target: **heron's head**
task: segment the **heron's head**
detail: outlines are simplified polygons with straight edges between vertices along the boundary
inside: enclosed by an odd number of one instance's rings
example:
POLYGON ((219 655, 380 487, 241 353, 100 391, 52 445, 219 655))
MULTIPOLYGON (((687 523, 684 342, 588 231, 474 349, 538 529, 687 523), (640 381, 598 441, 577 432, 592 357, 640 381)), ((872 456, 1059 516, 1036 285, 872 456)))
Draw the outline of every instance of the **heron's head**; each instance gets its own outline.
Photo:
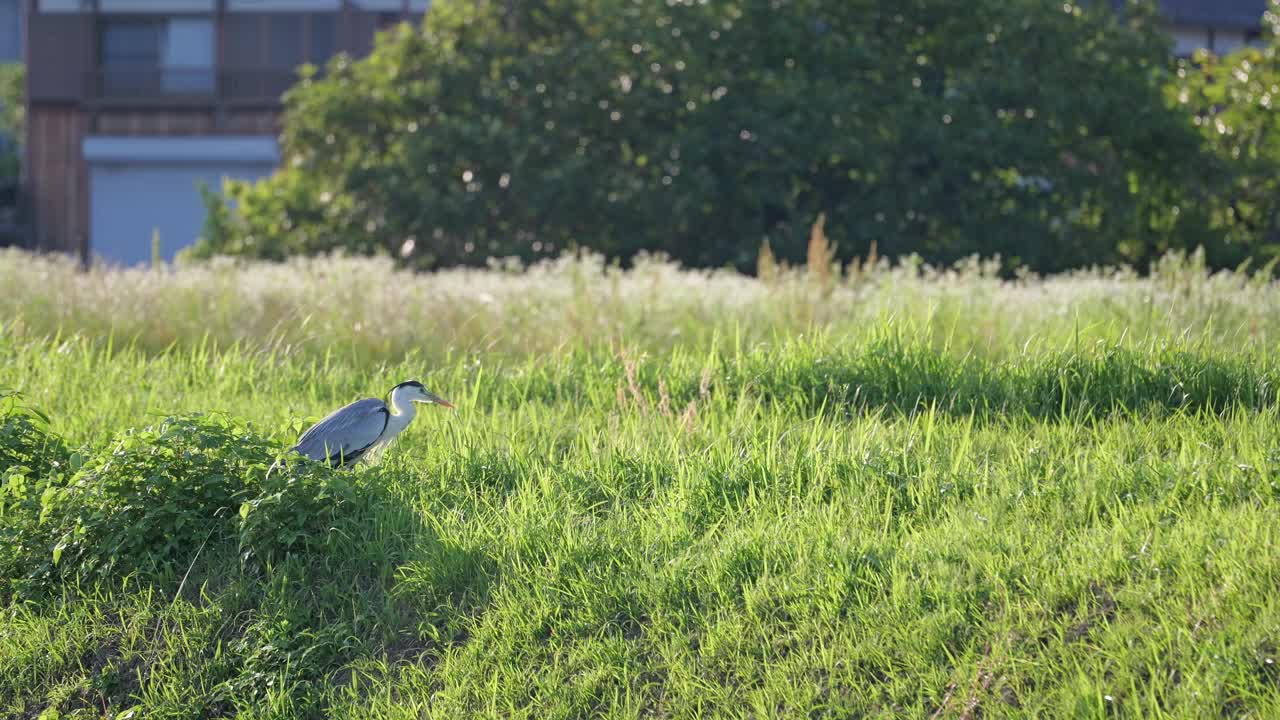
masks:
POLYGON ((408 401, 438 405, 453 409, 454 407, 451 403, 429 391, 419 381, 406 381, 395 386, 391 391, 393 398, 408 401))

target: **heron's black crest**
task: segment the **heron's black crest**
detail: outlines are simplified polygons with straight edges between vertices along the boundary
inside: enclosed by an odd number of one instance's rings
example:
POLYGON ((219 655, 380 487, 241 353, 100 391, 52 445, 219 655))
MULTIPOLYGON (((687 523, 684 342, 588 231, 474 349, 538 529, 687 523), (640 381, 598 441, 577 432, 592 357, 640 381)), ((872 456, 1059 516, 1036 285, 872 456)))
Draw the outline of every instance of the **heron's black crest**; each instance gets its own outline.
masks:
POLYGON ((401 387, 415 387, 419 389, 425 390, 425 388, 420 382, 416 381, 407 381, 400 383, 393 387, 392 390, 393 391, 401 387))

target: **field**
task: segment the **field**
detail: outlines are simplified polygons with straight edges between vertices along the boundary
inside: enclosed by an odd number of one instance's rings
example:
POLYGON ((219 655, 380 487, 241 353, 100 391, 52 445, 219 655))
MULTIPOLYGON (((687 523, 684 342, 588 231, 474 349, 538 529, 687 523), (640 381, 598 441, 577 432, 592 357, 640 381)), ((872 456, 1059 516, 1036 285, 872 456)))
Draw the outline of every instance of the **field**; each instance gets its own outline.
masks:
POLYGON ((783 268, 764 279, 684 271, 654 259, 624 271, 585 257, 543 266, 405 276, 383 261, 345 259, 78 273, 68 263, 0 253, 0 387, 20 391, 0 404, 0 718, 840 717, 1280 717, 1280 283, 1245 272, 1209 274, 1195 257, 1169 256, 1148 275, 1101 269, 1048 279, 1001 280, 981 262, 944 270, 875 261, 851 269, 783 268), (352 472, 268 467, 306 425, 341 404, 416 377, 459 410, 428 407, 378 463, 352 472))

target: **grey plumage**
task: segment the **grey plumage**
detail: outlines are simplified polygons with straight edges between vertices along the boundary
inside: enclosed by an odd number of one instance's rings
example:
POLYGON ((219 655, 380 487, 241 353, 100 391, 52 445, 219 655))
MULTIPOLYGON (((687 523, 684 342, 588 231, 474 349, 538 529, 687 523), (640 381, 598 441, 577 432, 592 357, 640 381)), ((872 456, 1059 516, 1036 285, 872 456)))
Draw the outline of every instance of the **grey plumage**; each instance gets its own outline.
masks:
POLYGON ((346 405, 322 419, 303 434, 293 449, 313 460, 326 462, 335 467, 354 464, 376 443, 386 428, 390 415, 386 402, 376 398, 366 398, 346 405))
POLYGON ((383 447, 407 427, 416 414, 415 403, 433 404, 453 409, 453 404, 426 390, 418 381, 405 381, 393 387, 390 393, 390 404, 378 398, 367 398, 353 402, 331 413, 306 431, 291 449, 312 460, 325 462, 334 467, 353 465, 372 451, 383 447))

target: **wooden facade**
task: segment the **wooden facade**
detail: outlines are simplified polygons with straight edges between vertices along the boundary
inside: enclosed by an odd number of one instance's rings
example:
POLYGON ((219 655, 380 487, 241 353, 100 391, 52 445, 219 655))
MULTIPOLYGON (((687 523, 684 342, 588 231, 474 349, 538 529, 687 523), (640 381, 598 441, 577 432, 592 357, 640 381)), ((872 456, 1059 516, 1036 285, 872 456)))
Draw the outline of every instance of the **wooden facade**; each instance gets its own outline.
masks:
POLYGON ((343 0, 336 11, 227 12, 228 0, 214 0, 213 12, 195 14, 213 20, 215 56, 207 92, 169 94, 147 85, 147 71, 162 79, 168 68, 143 69, 142 81, 122 89, 107 82, 100 47, 103 23, 191 16, 181 9, 170 15, 154 12, 134 16, 99 11, 104 0, 81 0, 82 11, 41 12, 39 0, 25 0, 28 126, 22 177, 35 219, 35 241, 38 249, 74 253, 87 261, 90 251, 90 174, 82 150, 86 136, 153 137, 277 135, 279 130, 280 95, 293 81, 296 66, 308 61, 318 65, 339 51, 360 57, 371 49, 375 32, 398 20, 420 21, 422 15, 402 0, 398 11, 364 10, 351 0, 343 0))
POLYGON ((38 249, 72 252, 86 259, 88 251, 88 175, 81 149, 81 142, 86 133, 87 117, 77 105, 65 104, 33 104, 28 108, 24 166, 25 182, 35 218, 35 241, 38 249))

